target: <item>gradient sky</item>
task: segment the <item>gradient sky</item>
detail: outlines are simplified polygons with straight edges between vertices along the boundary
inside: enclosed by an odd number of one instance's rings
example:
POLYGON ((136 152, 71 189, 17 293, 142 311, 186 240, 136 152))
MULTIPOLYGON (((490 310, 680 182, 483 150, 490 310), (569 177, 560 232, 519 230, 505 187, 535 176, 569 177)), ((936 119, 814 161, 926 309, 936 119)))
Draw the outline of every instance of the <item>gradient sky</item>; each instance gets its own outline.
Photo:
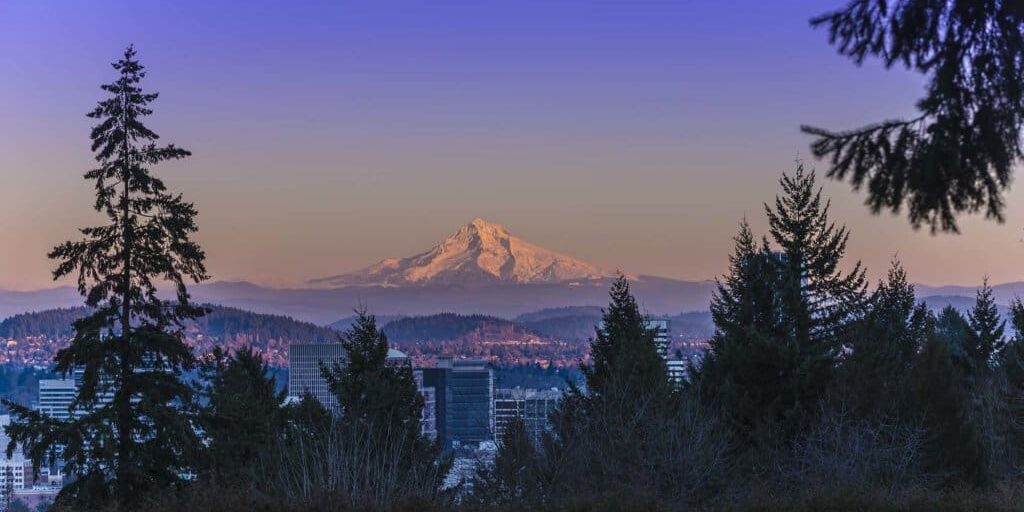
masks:
MULTIPOLYGON (((80 178, 91 165, 86 113, 103 95, 98 86, 114 77, 109 64, 131 42, 150 71, 145 86, 162 94, 148 123, 166 140, 193 150, 194 157, 155 171, 199 208, 200 235, 213 277, 289 285, 425 250, 475 216, 503 224, 522 238, 582 259, 636 273, 705 280, 723 272, 738 222, 745 214, 759 233, 765 229, 762 203, 774 197, 778 176, 808 154, 809 139, 797 130, 801 122, 842 129, 909 113, 923 83, 920 76, 871 64, 859 69, 828 46, 825 32, 810 29, 806 20, 844 0, 762 1, 444 0, 424 2, 362 1, 92 1, 2 0, 0 14, 0 288, 26 289, 51 285, 46 251, 93 219, 91 185, 80 178)), ((1024 196, 1018 188, 1009 193, 1006 225, 965 218, 960 236, 914 232, 902 216, 870 215, 846 184, 826 182, 835 218, 851 228, 850 254, 879 276, 897 253, 915 281, 933 284, 977 284, 986 274, 995 282, 1022 280, 1024 196)))

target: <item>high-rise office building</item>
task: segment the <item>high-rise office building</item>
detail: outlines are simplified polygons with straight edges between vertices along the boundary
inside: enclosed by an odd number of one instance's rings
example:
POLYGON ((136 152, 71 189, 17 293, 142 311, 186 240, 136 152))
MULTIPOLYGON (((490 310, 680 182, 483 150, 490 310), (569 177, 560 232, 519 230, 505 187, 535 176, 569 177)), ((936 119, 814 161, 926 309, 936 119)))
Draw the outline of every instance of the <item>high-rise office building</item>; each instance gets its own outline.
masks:
POLYGON ((75 379, 44 379, 39 381, 37 411, 59 420, 68 420, 71 416, 70 407, 77 394, 78 387, 75 379))
MULTIPOLYGON (((644 322, 645 327, 649 330, 654 331, 654 341, 658 354, 664 359, 668 359, 670 346, 672 337, 671 325, 671 321, 666 319, 661 319, 647 318, 644 322)), ((598 324, 598 328, 603 329, 604 325, 603 321, 598 324)))
MULTIPOLYGON (((28 488, 34 483, 31 461, 27 460, 20 446, 16 446, 11 457, 7 457, 5 452, 0 457, 0 489, 9 489, 16 490, 28 488)), ((6 428, 10 421, 10 415, 1 415, 0 420, 0 442, 5 449, 10 439, 6 433, 6 428)))
POLYGON ((668 359, 672 335, 671 328, 671 322, 666 319, 649 319, 645 321, 646 329, 655 331, 654 341, 656 345, 658 353, 664 359, 668 359))
MULTIPOLYGON (((330 390, 321 370, 321 363, 330 369, 337 365, 343 365, 345 361, 345 350, 341 343, 313 343, 311 344, 291 344, 288 353, 289 370, 288 397, 292 400, 300 399, 307 391, 320 402, 327 410, 336 413, 340 412, 340 407, 336 397, 330 390)), ((432 410, 436 408, 433 388, 424 386, 422 373, 418 370, 413 372, 419 391, 424 397, 425 402, 429 402, 430 411, 425 410, 423 415, 425 435, 436 436, 436 421, 432 410)), ((408 355, 398 350, 389 348, 385 364, 393 367, 413 364, 408 355)))
POLYGON ((493 423, 494 419, 493 402, 493 370, 485 360, 461 360, 443 359, 437 363, 439 367, 447 368, 446 413, 446 445, 455 446, 471 445, 493 440, 493 423))
POLYGON ((429 439, 434 440, 438 438, 437 420, 436 389, 434 386, 427 386, 424 382, 424 374, 422 369, 418 369, 414 371, 414 377, 416 381, 417 387, 423 399, 424 404, 421 414, 421 434, 429 439))
POLYGON ((549 417, 561 397, 561 392, 556 390, 545 390, 516 388, 510 389, 496 389, 494 393, 495 438, 500 439, 509 423, 516 418, 522 419, 528 433, 535 442, 539 442, 543 434, 550 429, 549 417))
POLYGON ((328 411, 335 413, 339 412, 339 405, 335 396, 330 392, 328 384, 321 371, 321 363, 330 368, 337 364, 343 364, 345 359, 345 351, 343 345, 339 343, 324 343, 296 344, 289 345, 288 359, 289 363, 288 392, 289 397, 301 398, 307 392, 320 401, 328 411))
POLYGON ((424 395, 425 403, 424 417, 431 413, 434 420, 433 429, 435 433, 435 439, 439 439, 447 446, 449 441, 447 427, 448 380, 449 367, 438 367, 422 368, 416 371, 421 375, 423 390, 433 390, 433 404, 430 403, 426 394, 424 395), (432 407, 432 411, 425 410, 428 406, 432 407))
POLYGON ((667 366, 669 379, 674 385, 678 387, 682 386, 688 376, 688 361, 680 359, 671 359, 666 362, 667 366))

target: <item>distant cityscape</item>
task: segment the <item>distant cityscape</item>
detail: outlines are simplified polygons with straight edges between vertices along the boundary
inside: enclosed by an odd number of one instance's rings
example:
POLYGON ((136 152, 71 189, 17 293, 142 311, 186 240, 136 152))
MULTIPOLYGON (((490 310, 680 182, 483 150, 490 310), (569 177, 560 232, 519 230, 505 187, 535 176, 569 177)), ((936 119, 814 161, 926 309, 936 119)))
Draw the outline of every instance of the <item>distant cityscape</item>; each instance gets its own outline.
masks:
MULTIPOLYGON (((429 438, 440 440, 447 449, 466 450, 488 450, 513 418, 521 417, 535 440, 539 440, 542 433, 548 430, 549 413, 563 393, 559 388, 542 389, 517 387, 511 388, 496 388, 493 366, 489 361, 469 358, 441 357, 430 367, 418 365, 404 352, 392 348, 388 354, 388 363, 394 365, 410 365, 413 369, 419 391, 424 400, 422 433, 429 438)), ((321 372, 321 366, 343 365, 345 355, 341 344, 336 343, 294 344, 290 347, 288 391, 289 400, 298 400, 308 392, 331 411, 338 412, 337 402, 321 372)), ((647 327, 654 332, 658 352, 666 361, 670 378, 679 385, 685 380, 688 363, 699 360, 700 352, 693 352, 686 359, 669 355, 672 336, 672 322, 662 319, 647 320, 647 327)))
MULTIPOLYGON (((471 461, 494 456, 495 440, 500 438, 509 422, 516 418, 522 419, 531 437, 538 442, 550 428, 549 416, 564 392, 559 388, 497 387, 494 362, 483 359, 446 356, 431 357, 429 367, 421 364, 401 350, 389 349, 388 365, 410 365, 424 404, 421 423, 422 434, 458 455, 455 473, 471 471, 474 467, 471 461)), ((337 342, 313 343, 292 343, 283 350, 287 381, 287 401, 296 401, 308 393, 336 415, 339 411, 336 395, 330 392, 320 366, 345 365, 344 346, 337 342)), ((8 489, 12 497, 31 506, 53 500, 64 482, 60 464, 42 468, 38 478, 33 478, 32 464, 19 447, 11 456, 0 460, 0 490, 8 489)), ((81 371, 63 377, 38 380, 38 392, 32 407, 43 414, 59 420, 67 420, 81 384, 81 371)), ((693 348, 686 359, 677 358, 683 353, 677 350, 674 357, 670 350, 674 340, 671 321, 651 318, 647 323, 648 328, 654 331, 658 352, 666 361, 670 377, 679 384, 685 377, 688 363, 699 356, 701 344, 695 342, 686 346, 693 348)), ((47 365, 53 355, 43 355, 69 342, 66 338, 53 340, 42 337, 30 337, 8 341, 5 362, 14 363, 13 357, 23 357, 21 363, 47 365)), ((0 416, 0 425, 10 421, 9 416, 0 416)))

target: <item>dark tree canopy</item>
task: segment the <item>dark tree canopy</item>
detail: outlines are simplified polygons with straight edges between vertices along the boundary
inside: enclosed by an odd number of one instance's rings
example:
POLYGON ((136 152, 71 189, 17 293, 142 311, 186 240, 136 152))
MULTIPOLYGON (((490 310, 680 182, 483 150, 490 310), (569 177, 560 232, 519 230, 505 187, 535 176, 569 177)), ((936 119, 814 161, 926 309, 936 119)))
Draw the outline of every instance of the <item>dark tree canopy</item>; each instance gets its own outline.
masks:
POLYGON ((778 282, 777 287, 781 303, 781 314, 797 344, 816 346, 825 353, 839 349, 835 342, 854 317, 861 313, 866 291, 865 271, 858 260, 849 272, 843 272, 838 268, 845 254, 849 233, 844 226, 837 226, 829 217, 830 201, 822 199, 822 189, 816 186, 815 171, 807 172, 800 163, 793 175, 784 174, 780 180, 781 195, 777 195, 774 206, 765 205, 772 240, 779 249, 772 260, 775 264, 778 282))
POLYGON ((204 385, 199 388, 207 403, 199 409, 199 423, 208 441, 199 465, 200 474, 218 484, 236 484, 254 479, 254 470, 267 449, 275 444, 287 427, 284 390, 277 391, 276 382, 260 353, 247 347, 231 354, 217 347, 203 362, 201 368, 204 385))
POLYGON ((970 328, 967 333, 965 349, 976 369, 986 370, 998 362, 998 358, 1006 343, 1004 339, 1005 323, 1001 318, 993 295, 993 291, 986 280, 977 292, 975 305, 967 316, 970 328))
POLYGON ((869 58, 878 58, 888 67, 899 65, 928 76, 924 95, 916 104, 918 115, 908 119, 891 119, 854 130, 837 132, 805 125, 802 130, 817 137, 811 147, 814 155, 830 160, 829 177, 848 181, 857 189, 867 188, 867 203, 875 213, 886 209, 897 213, 905 205, 912 226, 928 225, 932 230, 958 231, 957 215, 983 211, 987 218, 1004 221, 1004 191, 1009 185, 1013 166, 1024 159, 1021 146, 1021 126, 1024 119, 1024 3, 1018 0, 852 0, 845 8, 811 19, 811 25, 828 27, 830 42, 859 65, 869 58))
POLYGON ((633 296, 627 279, 620 275, 613 283, 610 291, 611 303, 604 312, 601 325, 596 329, 596 337, 591 346, 592 364, 581 369, 585 378, 589 395, 597 397, 627 390, 641 396, 652 393, 664 392, 668 387, 666 364, 663 358, 659 355, 654 341, 655 331, 647 327, 646 320, 633 296))
POLYGON ((322 366, 323 374, 340 407, 340 416, 334 426, 345 442, 351 445, 345 453, 360 463, 352 485, 348 491, 352 496, 371 495, 376 499, 389 498, 405 489, 420 488, 430 496, 438 493, 442 479, 447 471, 447 461, 440 456, 440 446, 421 435, 421 421, 424 401, 418 389, 411 363, 388 361, 388 337, 378 328, 375 318, 359 310, 354 325, 340 338, 346 353, 344 365, 322 366), (386 481, 373 481, 380 478, 380 474, 386 475, 386 481))
POLYGON ((886 278, 871 296, 868 313, 857 323, 848 335, 847 352, 842 359, 841 371, 844 397, 858 414, 865 416, 890 416, 896 414, 901 394, 911 367, 926 338, 929 313, 925 304, 916 302, 914 287, 908 281, 902 265, 894 260, 886 278))
POLYGON ((784 175, 780 181, 782 191, 772 208, 766 205, 772 240, 779 250, 773 253, 767 240, 757 244, 745 221, 742 225, 730 263, 730 272, 720 284, 710 306, 717 329, 701 368, 695 370, 692 380, 705 402, 718 409, 739 438, 753 445, 775 445, 788 443, 807 417, 818 407, 831 381, 843 337, 863 315, 865 276, 858 262, 848 274, 839 270, 848 237, 845 227, 838 227, 828 218, 829 205, 815 185, 814 172, 806 173, 801 165, 792 176, 784 175))
POLYGON ((506 505, 538 502, 540 497, 539 461, 534 439, 530 435, 522 418, 517 416, 507 424, 502 435, 498 440, 498 447, 493 464, 480 464, 472 481, 472 491, 474 500, 484 504, 491 503, 506 505))
POLYGON ((87 116, 98 121, 90 133, 98 167, 84 174, 96 186, 94 208, 108 218, 107 224, 82 229, 83 240, 62 243, 49 254, 59 262, 54 278, 77 274, 78 288, 92 314, 75 321, 72 344, 56 355, 56 371, 68 375, 79 371, 81 384, 68 421, 59 421, 15 404, 8 404, 16 418, 7 429, 11 439, 8 452, 19 442, 37 465, 53 455, 53 448, 61 446, 67 471, 78 478, 61 492, 61 498, 97 507, 111 499, 124 509, 144 494, 179 483, 190 469, 199 440, 184 410, 192 400, 191 388, 180 379, 181 372, 194 366, 192 351, 183 341, 182 324, 203 314, 204 309, 190 303, 185 281, 205 280, 204 253, 189 237, 197 231, 195 208, 150 173, 149 167, 164 161, 185 158, 190 152, 172 145, 157 146, 158 135, 142 124, 158 94, 144 92, 139 84, 146 75, 131 46, 113 66, 118 75, 115 82, 101 86, 109 95, 87 116), (172 302, 157 297, 157 281, 170 283, 176 295, 172 302))

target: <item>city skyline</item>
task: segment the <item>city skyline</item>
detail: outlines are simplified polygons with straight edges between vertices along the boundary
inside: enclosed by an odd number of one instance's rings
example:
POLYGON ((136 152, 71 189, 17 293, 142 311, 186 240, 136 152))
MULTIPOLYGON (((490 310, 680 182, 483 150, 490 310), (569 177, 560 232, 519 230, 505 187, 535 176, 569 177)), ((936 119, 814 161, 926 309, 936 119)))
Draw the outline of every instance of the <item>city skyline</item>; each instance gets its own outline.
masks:
MULTIPOLYGON (((14 1, 0 7, 0 186, 5 222, 0 225, 0 288, 22 290, 52 287, 47 252, 90 219, 90 184, 80 178, 93 164, 86 139, 92 122, 83 115, 103 96, 98 86, 114 76, 108 64, 131 42, 150 71, 144 87, 161 93, 151 125, 163 138, 195 152, 187 161, 157 167, 154 172, 198 207, 199 234, 212 278, 291 287, 313 278, 356 270, 386 258, 421 253, 475 216, 502 224, 528 241, 603 267, 688 280, 711 279, 723 273, 740 219, 746 217, 758 235, 766 232, 762 203, 774 200, 777 178, 800 158, 823 173, 825 166, 811 158, 801 122, 846 128, 910 111, 922 85, 920 76, 868 62, 860 70, 827 45, 825 32, 809 28, 807 19, 842 3, 803 1, 765 7, 756 2, 692 6, 646 3, 521 2, 487 6, 455 1, 428 6, 255 3, 244 11, 194 1, 182 6, 145 5, 120 15, 108 1, 76 6, 14 1), (113 17, 125 21, 124 31, 98 33, 88 21, 113 17)), ((897 254, 914 282, 977 286, 987 274, 993 283, 1024 280, 1018 264, 1023 253, 1024 192, 1008 192, 1005 225, 965 216, 960 236, 913 231, 901 215, 871 215, 847 184, 821 179, 837 220, 851 228, 849 258, 862 260, 876 280, 897 254)))

